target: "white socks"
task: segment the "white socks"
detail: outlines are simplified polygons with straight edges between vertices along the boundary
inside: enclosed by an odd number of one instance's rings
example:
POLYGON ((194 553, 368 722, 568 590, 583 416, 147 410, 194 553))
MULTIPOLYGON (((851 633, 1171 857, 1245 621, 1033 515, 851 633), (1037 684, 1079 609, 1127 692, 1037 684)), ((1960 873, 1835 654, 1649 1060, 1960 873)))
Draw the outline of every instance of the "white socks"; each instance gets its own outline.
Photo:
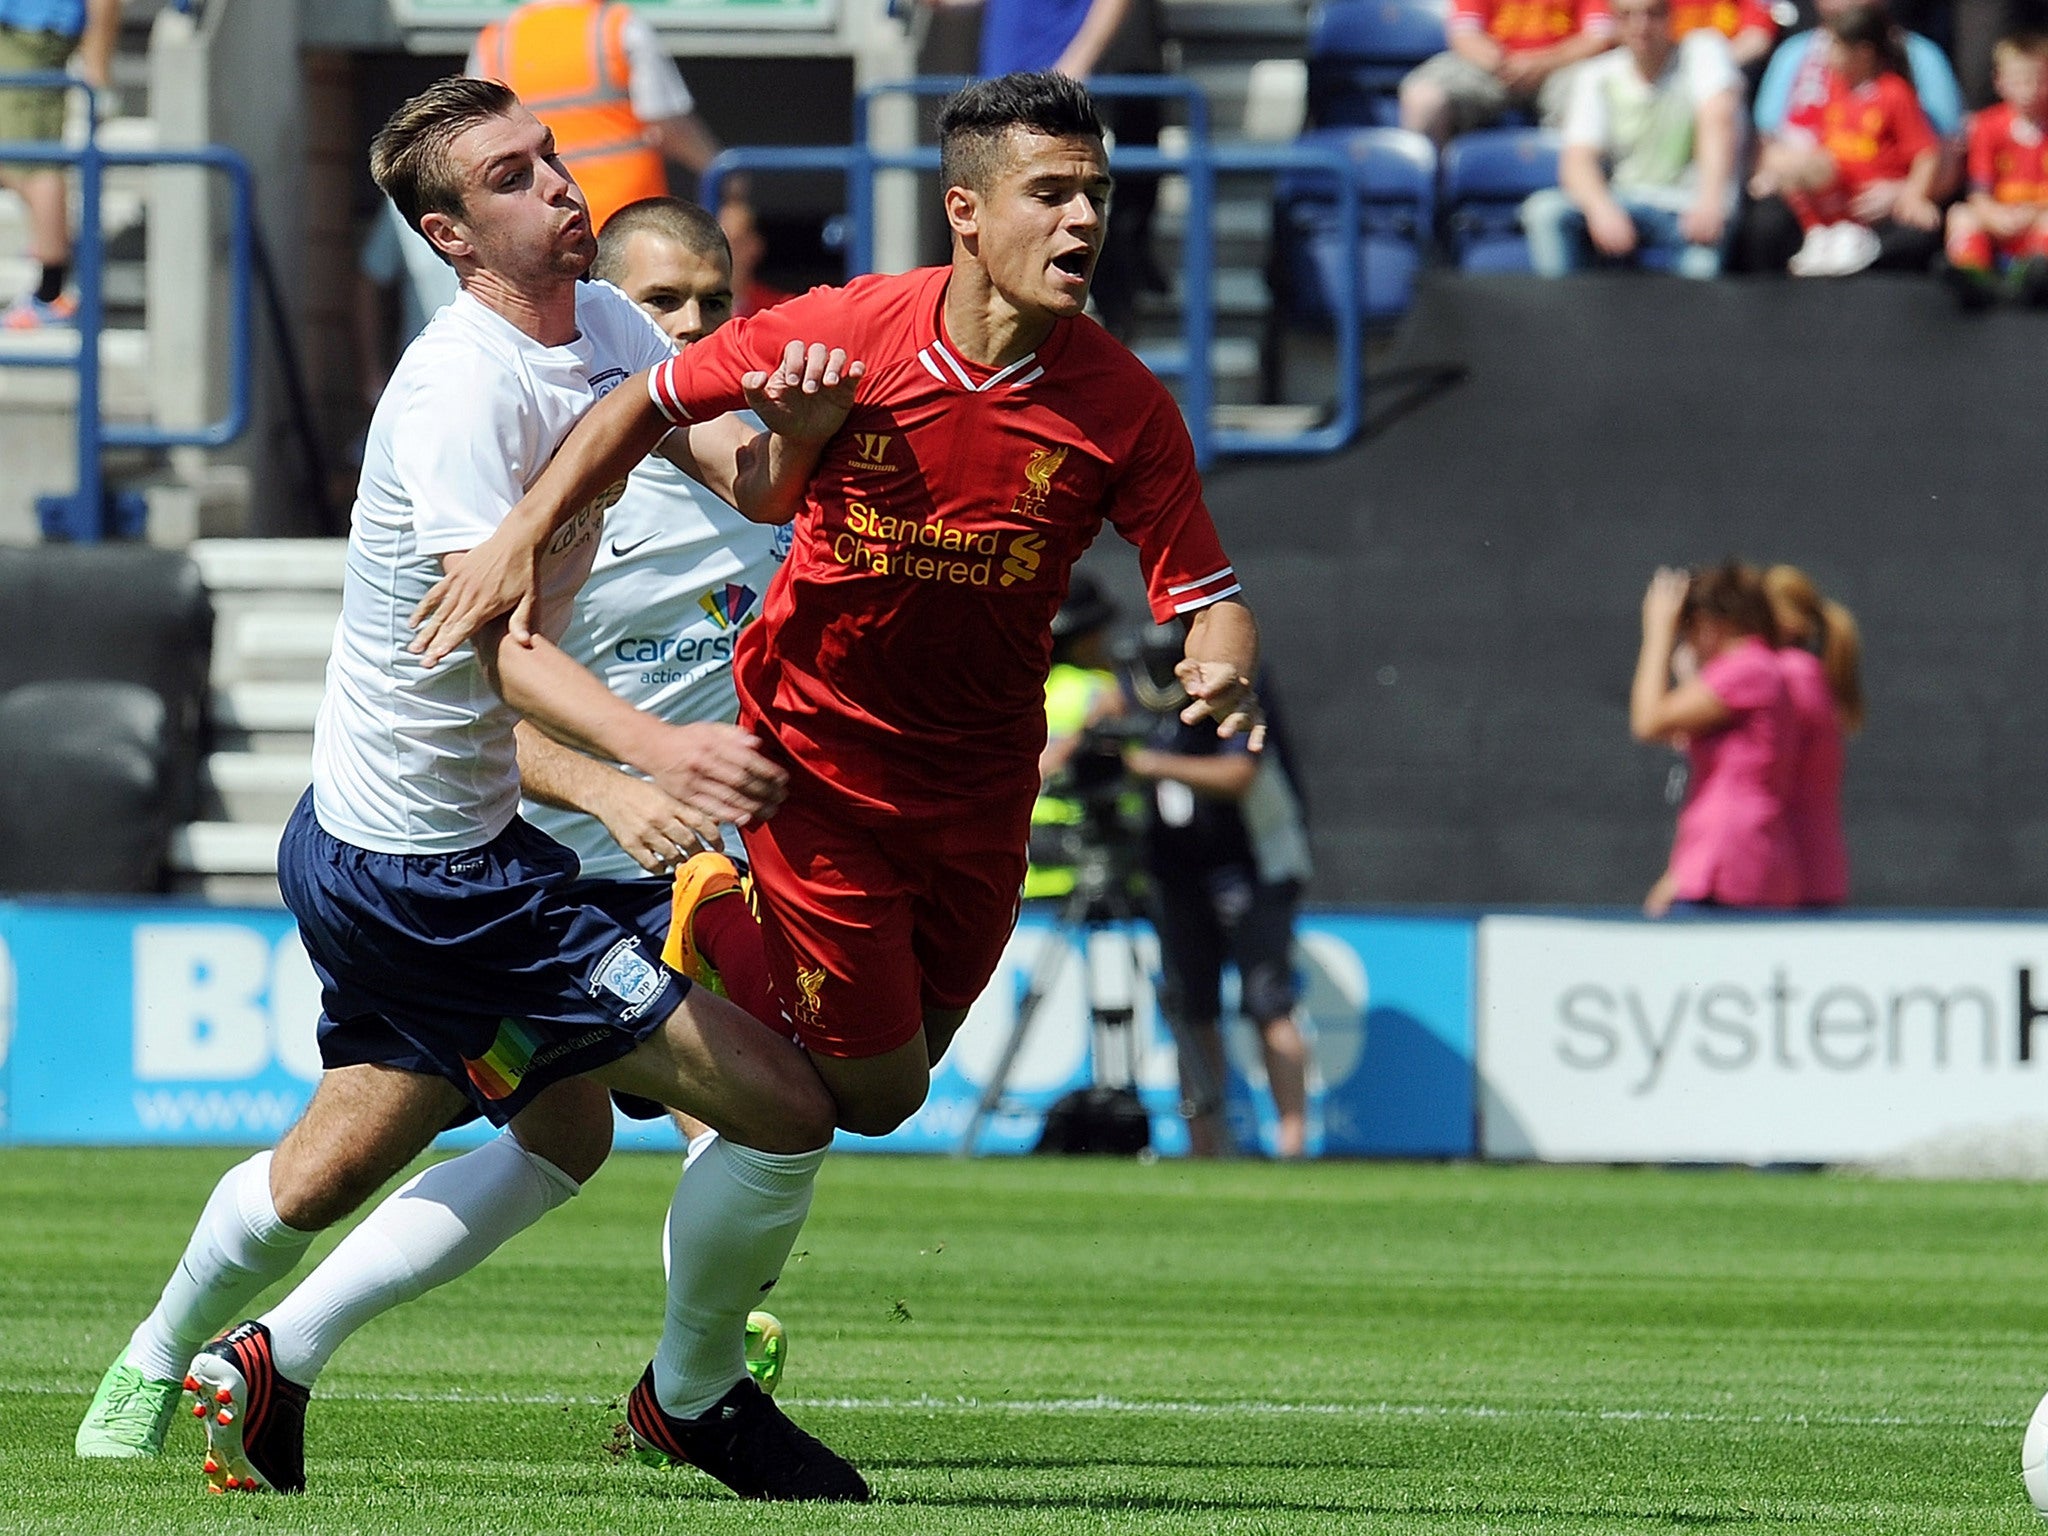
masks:
POLYGON ((342 1341, 372 1318, 470 1270, 506 1241, 579 1192, 579 1185, 551 1163, 523 1147, 509 1131, 480 1148, 425 1169, 382 1201, 297 1288, 261 1319, 271 1330, 276 1367, 288 1380, 310 1388, 342 1341))
POLYGON ((693 1417, 712 1406, 745 1375, 745 1319, 776 1282, 808 1212, 815 1180, 827 1149, 794 1155, 770 1154, 739 1147, 722 1138, 694 1142, 668 1215, 668 1294, 663 1333, 653 1364, 655 1394, 662 1409, 677 1417, 693 1417))
POLYGON ((272 1152, 264 1151, 224 1173, 206 1204, 187 1247, 152 1313, 134 1331, 125 1357, 128 1364, 154 1380, 182 1380, 199 1348, 244 1314, 247 1304, 267 1286, 291 1271, 315 1234, 290 1228, 278 1218, 268 1186, 272 1152))

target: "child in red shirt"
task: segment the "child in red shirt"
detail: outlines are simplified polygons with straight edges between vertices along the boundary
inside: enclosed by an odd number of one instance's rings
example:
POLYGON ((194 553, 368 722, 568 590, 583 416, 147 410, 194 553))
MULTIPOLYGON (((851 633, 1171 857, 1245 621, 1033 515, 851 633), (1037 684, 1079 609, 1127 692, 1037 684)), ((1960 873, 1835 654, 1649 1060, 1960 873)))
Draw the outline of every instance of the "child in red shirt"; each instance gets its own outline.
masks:
POLYGON ((1787 119, 1785 132, 1765 149, 1752 189, 1760 196, 1775 192, 1786 200, 1806 232, 1805 242, 1787 266, 1795 276, 1837 276, 1863 270, 1880 256, 1880 228, 1898 223, 1928 232, 1940 228, 1940 214, 1929 194, 1940 167, 1941 143, 1921 110, 1889 15, 1877 6, 1858 5, 1829 20, 1832 87, 1825 100, 1803 107, 1787 119))
POLYGON ((1974 307, 1999 296, 1998 270, 2002 265, 2011 294, 2034 303, 2048 301, 2048 36, 2018 35, 2001 39, 1994 52, 1994 81, 2000 102, 1975 116, 1970 127, 1968 154, 1969 196, 1948 213, 1946 246, 1950 275, 1963 302, 1974 307))

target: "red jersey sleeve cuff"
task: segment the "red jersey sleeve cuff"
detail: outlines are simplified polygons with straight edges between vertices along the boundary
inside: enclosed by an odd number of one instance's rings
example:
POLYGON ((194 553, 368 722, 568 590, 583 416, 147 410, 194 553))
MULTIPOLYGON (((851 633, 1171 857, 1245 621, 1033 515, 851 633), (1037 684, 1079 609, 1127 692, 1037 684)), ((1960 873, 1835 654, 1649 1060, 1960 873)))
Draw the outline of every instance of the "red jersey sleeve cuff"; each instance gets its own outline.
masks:
POLYGON ((1199 580, 1167 587, 1166 599, 1174 615, 1187 615, 1223 599, 1240 593, 1242 589, 1235 576, 1233 567, 1227 567, 1199 580))
POLYGON ((690 424, 693 419, 676 394, 673 376, 674 361, 658 364, 648 372, 648 386, 650 397, 656 408, 672 426, 681 427, 690 424))

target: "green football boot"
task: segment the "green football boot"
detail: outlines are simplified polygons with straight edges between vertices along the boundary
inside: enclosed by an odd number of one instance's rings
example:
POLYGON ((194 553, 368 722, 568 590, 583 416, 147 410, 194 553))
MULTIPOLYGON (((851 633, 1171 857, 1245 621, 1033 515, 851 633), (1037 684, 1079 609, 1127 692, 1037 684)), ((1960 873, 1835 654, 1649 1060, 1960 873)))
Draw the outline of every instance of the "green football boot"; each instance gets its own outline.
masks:
POLYGON ((106 1371, 74 1439, 76 1455, 86 1458, 153 1458, 161 1453, 172 1412, 179 1402, 182 1384, 175 1380, 152 1380, 126 1363, 126 1352, 106 1371))
POLYGON ((783 1326, 774 1315, 764 1311, 752 1311, 748 1316, 745 1333, 745 1353, 747 1370, 763 1393, 772 1397, 779 1386, 785 1364, 787 1341, 783 1326))

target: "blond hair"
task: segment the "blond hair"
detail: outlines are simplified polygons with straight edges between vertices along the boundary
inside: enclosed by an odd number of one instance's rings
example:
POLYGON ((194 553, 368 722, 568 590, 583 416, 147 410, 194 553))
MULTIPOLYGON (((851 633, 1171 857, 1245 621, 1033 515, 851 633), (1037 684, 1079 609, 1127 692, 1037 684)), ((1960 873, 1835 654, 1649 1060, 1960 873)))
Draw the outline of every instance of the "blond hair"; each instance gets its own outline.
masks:
POLYGON ((1775 565, 1763 573, 1763 584, 1785 644, 1815 644, 1844 729, 1852 734, 1863 727, 1866 710, 1860 675, 1861 648, 1860 629, 1850 611, 1839 602, 1826 598, 1804 572, 1789 565, 1775 565))

